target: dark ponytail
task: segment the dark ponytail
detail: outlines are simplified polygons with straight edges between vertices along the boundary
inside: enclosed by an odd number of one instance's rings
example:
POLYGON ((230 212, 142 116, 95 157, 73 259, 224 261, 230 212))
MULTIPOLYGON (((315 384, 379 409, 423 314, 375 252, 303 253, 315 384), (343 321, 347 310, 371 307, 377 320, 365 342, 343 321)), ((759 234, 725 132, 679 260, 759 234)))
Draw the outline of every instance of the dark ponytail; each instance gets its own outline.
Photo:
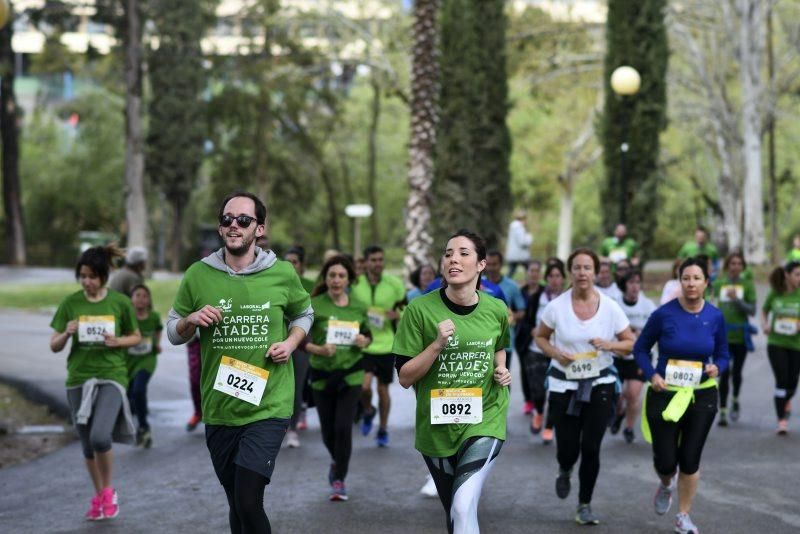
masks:
POLYGON ((81 255, 77 263, 75 270, 76 279, 80 278, 80 270, 82 266, 87 266, 95 274, 100 278, 103 285, 108 281, 110 270, 113 266, 115 258, 124 258, 126 254, 116 244, 112 243, 104 246, 98 246, 87 249, 81 255))

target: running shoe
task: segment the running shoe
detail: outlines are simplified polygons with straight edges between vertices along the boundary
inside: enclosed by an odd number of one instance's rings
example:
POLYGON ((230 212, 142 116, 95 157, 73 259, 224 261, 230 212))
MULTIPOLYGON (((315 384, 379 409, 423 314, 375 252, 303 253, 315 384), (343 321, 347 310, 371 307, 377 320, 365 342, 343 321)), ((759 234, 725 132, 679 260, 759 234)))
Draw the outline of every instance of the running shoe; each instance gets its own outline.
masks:
POLYGON ((91 502, 90 509, 86 512, 85 516, 86 520, 91 521, 103 520, 102 498, 100 494, 98 494, 91 498, 91 502))
POLYGON ((201 416, 197 414, 193 414, 189 421, 187 422, 186 427, 185 426, 187 432, 191 432, 195 430, 201 421, 201 416))
POLYGON ((610 431, 612 435, 616 435, 619 431, 622 423, 625 417, 624 413, 615 416, 613 421, 610 426, 610 431))
POLYGON ((543 415, 539 413, 535 413, 532 418, 530 429, 532 434, 536 435, 540 433, 542 429, 543 423, 543 415))
POLYGON ((680 534, 699 534, 699 530, 693 523, 690 518, 688 514, 684 513, 677 513, 676 518, 674 532, 680 534))
POLYGON ((669 510, 672 503, 672 486, 665 486, 661 483, 659 483, 653 501, 655 513, 658 515, 665 515, 669 510))
POLYGON ((784 419, 778 422, 777 435, 785 436, 788 432, 788 420, 784 419))
POLYGON ((372 429, 373 425, 373 420, 376 414, 376 410, 373 405, 371 413, 364 412, 362 419, 361 426, 361 431, 363 436, 369 435, 372 429))
POLYGON ((740 414, 740 406, 738 400, 739 399, 734 398, 733 401, 732 406, 732 410, 730 416, 731 421, 736 422, 739 420, 740 414))
POLYGON ((553 439, 553 430, 549 428, 545 428, 542 432, 542 437, 543 445, 549 445, 552 443, 553 439))
POLYGON ((426 484, 421 488, 420 493, 427 497, 434 498, 438 497, 438 493, 433 477, 428 474, 426 484))
POLYGON ((623 431, 623 435, 626 442, 629 444, 633 443, 635 438, 634 430, 631 428, 625 428, 623 431))
POLYGON ((105 519, 115 518, 119 513, 118 496, 113 487, 106 487, 101 491, 100 495, 102 503, 102 512, 105 519))
POLYGON ((378 447, 387 447, 389 444, 389 436, 387 430, 383 429, 379 429, 377 433, 376 440, 378 447))
POLYGON ((143 431, 142 430, 140 445, 144 448, 148 449, 152 447, 152 433, 149 428, 143 431))
POLYGON ((335 463, 331 463, 329 468, 328 477, 329 485, 331 485, 332 486, 335 480, 335 469, 336 465, 335 463))
POLYGON ((558 475, 556 479, 555 486, 556 495, 561 499, 566 499, 570 493, 571 485, 570 478, 571 474, 571 470, 565 470, 559 469, 558 475))
POLYGON ((332 486, 331 492, 329 497, 330 501, 347 501, 348 499, 347 493, 345 487, 344 482, 340 480, 334 480, 331 486, 332 486))
POLYGON ((593 513, 591 509, 590 504, 586 503, 587 504, 579 504, 577 508, 575 519, 576 523, 580 525, 597 525, 601 522, 597 518, 593 513))
POLYGON ((721 408, 719 412, 718 426, 725 427, 729 426, 728 425, 727 416, 727 411, 725 408, 721 408))
POLYGON ((534 407, 532 402, 530 401, 525 401, 523 408, 523 414, 526 415, 530 415, 533 413, 534 407))
POLYGON ((296 448, 300 447, 300 442, 299 437, 297 432, 292 430, 288 430, 286 436, 286 440, 288 448, 296 448))

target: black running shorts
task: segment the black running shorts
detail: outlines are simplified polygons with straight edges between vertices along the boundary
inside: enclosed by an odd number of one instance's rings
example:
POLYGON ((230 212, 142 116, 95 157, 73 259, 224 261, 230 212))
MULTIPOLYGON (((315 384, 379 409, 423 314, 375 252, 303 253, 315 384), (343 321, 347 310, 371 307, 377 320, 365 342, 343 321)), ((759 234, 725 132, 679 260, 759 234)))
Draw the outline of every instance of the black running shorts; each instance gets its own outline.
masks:
POLYGON ((289 418, 274 418, 254 422, 243 426, 205 425, 207 445, 216 474, 222 486, 232 486, 237 465, 260 474, 270 481, 276 459, 289 424, 289 418))
POLYGON ((394 372, 394 358, 393 354, 380 355, 364 354, 363 357, 364 368, 366 372, 374 374, 382 384, 390 384, 393 382, 394 372))

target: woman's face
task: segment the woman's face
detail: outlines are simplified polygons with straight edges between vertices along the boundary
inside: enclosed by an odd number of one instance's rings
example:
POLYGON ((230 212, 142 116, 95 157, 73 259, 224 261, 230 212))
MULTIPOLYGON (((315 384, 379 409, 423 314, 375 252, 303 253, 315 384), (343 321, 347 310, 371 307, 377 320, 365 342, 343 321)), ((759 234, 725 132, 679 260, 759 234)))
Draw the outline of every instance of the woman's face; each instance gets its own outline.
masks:
POLYGON ((298 255, 294 253, 289 253, 285 255, 285 260, 291 263, 299 276, 302 276, 304 269, 303 265, 298 255))
POLYGON ((534 286, 538 285, 541 279, 541 265, 532 262, 528 268, 527 275, 527 281, 529 285, 534 286))
POLYGON ((346 291, 349 285, 348 274, 346 269, 343 265, 337 264, 329 267, 326 273, 325 281, 328 291, 331 295, 340 295, 346 291))
POLYGON ((800 267, 795 267, 792 271, 788 272, 787 281, 789 285, 789 290, 792 291, 800 287, 800 267))
POLYGON ((434 269, 431 266, 427 265, 421 268, 420 275, 420 285, 423 290, 429 286, 434 280, 436 276, 434 269))
POLYGON ((453 286, 462 285, 470 283, 476 286, 476 280, 480 275, 486 265, 486 259, 479 260, 473 242, 469 239, 463 236, 458 236, 449 240, 442 260, 443 274, 444 278, 448 285, 453 286))
POLYGON ((685 268, 680 278, 682 293, 685 299, 691 301, 695 301, 703 298, 708 282, 701 268, 695 265, 692 265, 685 268))
POLYGON ((727 269, 728 275, 732 278, 738 278, 744 270, 744 265, 742 260, 738 256, 734 256, 729 260, 727 269))
POLYGON ((95 297, 103 286, 101 279, 88 265, 81 265, 79 272, 79 282, 87 295, 95 297))
POLYGON ((641 279, 638 275, 634 275, 633 277, 626 282, 626 286, 625 297, 628 301, 637 301, 641 290, 641 279))
POLYGON ((548 289, 551 293, 559 293, 563 290, 564 278, 561 273, 558 269, 554 269, 549 272, 546 278, 547 285, 548 289))
POLYGON ((570 271, 573 287, 583 290, 591 288, 594 284, 596 274, 594 263, 592 257, 587 254, 578 254, 573 260, 570 271))
POLYGON ((151 299, 148 291, 142 288, 137 288, 131 296, 132 303, 134 307, 138 310, 142 310, 149 309, 151 305, 151 299))

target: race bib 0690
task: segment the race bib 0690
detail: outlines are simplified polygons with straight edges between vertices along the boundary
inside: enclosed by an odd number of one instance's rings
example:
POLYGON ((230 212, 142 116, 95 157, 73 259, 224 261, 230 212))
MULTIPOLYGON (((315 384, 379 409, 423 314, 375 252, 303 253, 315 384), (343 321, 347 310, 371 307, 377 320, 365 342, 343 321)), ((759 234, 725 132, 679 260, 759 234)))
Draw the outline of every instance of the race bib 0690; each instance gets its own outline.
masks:
POLYGON ((266 370, 224 355, 220 363, 214 385, 214 389, 221 392, 259 407, 270 373, 266 370))
POLYGON ((669 385, 679 387, 695 387, 699 386, 701 379, 703 370, 703 366, 702 362, 696 361, 687 361, 683 360, 669 359, 667 364, 665 381, 669 385))
POLYGON ((326 344, 343 345, 354 345, 359 332, 359 323, 355 321, 351 322, 347 321, 329 320, 328 325, 326 339, 326 344))
POLYGON ((476 424, 482 422, 482 388, 450 388, 446 389, 431 389, 431 424, 476 424))
POLYGON ((92 315, 79 316, 78 333, 78 341, 81 343, 101 343, 105 341, 105 334, 115 335, 115 317, 111 315, 96 316, 92 315))
POLYGON ((573 354, 574 360, 566 367, 565 374, 568 380, 580 380, 598 377, 600 373, 600 365, 597 351, 590 351, 588 352, 573 354))

